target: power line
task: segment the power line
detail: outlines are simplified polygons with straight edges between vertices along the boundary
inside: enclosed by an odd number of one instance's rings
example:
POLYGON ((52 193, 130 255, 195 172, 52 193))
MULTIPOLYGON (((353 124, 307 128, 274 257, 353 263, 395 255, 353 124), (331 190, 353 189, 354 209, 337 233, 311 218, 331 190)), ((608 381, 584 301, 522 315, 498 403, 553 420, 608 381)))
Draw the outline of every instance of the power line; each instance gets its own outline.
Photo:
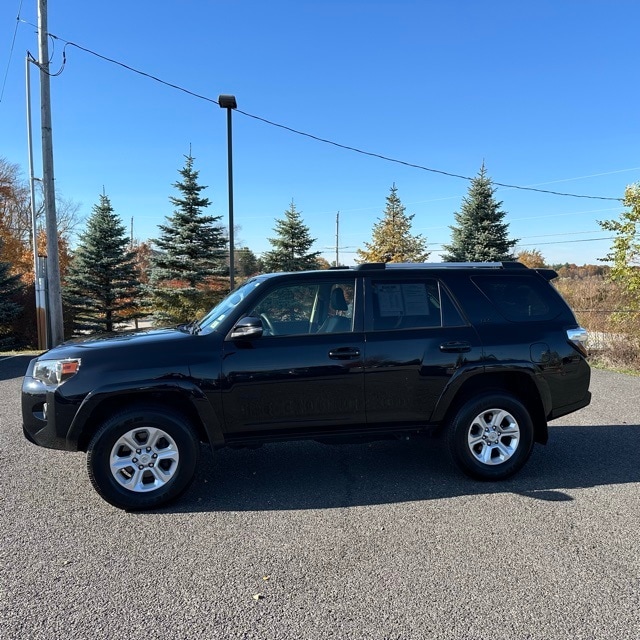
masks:
POLYGON ((541 238, 554 237, 575 235, 581 235, 597 233, 603 233, 607 230, 590 230, 588 231, 579 231, 558 233, 529 236, 525 236, 521 239, 541 238))
POLYGON ((11 44, 9 56, 5 72, 1 91, 0 92, 0 103, 2 102, 12 57, 18 28, 20 21, 20 15, 22 7, 23 0, 20 1, 15 27, 11 44))
MULTIPOLYGON (((460 179, 470 182, 475 178, 405 161, 340 143, 293 128, 241 110, 235 109, 238 113, 263 123, 325 144, 370 157, 432 173, 460 179)), ((72 46, 98 58, 155 81, 169 87, 214 104, 219 104, 217 100, 194 92, 176 84, 167 82, 158 77, 96 52, 88 48, 50 33, 49 35, 53 38, 65 43, 63 54, 63 66, 56 76, 61 73, 66 63, 66 46, 72 46)), ((492 181, 493 185, 505 188, 540 193, 565 197, 623 202, 623 198, 606 197, 556 191, 492 181)))
MULTIPOLYGON (((574 243, 578 243, 599 241, 612 240, 616 239, 616 236, 611 236, 607 237, 572 240, 555 241, 539 243, 532 243, 522 244, 518 243, 516 247, 532 247, 563 244, 574 243)), ((427 248, 430 250, 438 252, 442 250, 445 245, 441 243, 428 243, 427 248)), ((345 251, 342 253, 353 254, 358 253, 355 251, 345 251)), ((639 235, 637 239, 640 239, 639 235)))
MULTIPOLYGON (((340 148, 368 156, 409 167, 418 169, 429 172, 470 181, 475 178, 424 166, 376 153, 365 151, 358 148, 346 145, 310 134, 266 119, 237 109, 236 111, 244 115, 262 122, 314 140, 340 148)), ((491 180, 491 184, 505 188, 535 192, 567 197, 614 201, 623 201, 622 198, 605 197, 561 192, 536 188, 503 183, 491 180)))
POLYGON ((196 93, 189 90, 178 85, 167 82, 153 75, 134 68, 126 64, 100 54, 89 49, 81 46, 73 42, 67 41, 52 34, 50 34, 53 38, 58 39, 65 43, 63 54, 63 65, 66 64, 66 60, 65 51, 67 46, 72 46, 106 61, 153 80, 169 87, 183 92, 194 97, 213 103, 217 105, 218 101, 196 93))
POLYGON ((532 246, 539 246, 560 244, 575 243, 589 242, 598 241, 611 240, 615 239, 615 236, 610 236, 610 237, 573 240, 555 241, 538 243, 518 244, 517 246, 523 247, 532 246))

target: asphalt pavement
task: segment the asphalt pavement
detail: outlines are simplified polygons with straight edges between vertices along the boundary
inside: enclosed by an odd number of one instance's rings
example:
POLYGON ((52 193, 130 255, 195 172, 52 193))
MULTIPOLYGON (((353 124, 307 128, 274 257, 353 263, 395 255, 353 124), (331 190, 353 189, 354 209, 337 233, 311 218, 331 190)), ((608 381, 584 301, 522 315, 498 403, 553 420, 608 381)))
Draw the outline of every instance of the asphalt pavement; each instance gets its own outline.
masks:
POLYGON ((513 479, 498 484, 480 483, 464 478, 450 464, 439 440, 331 446, 303 442, 268 445, 256 450, 205 450, 195 484, 174 506, 152 513, 127 513, 111 507, 94 492, 87 477, 84 454, 46 450, 27 443, 21 432, 20 385, 28 357, 0 359, 0 639, 330 639, 640 639, 640 377, 594 370, 592 382, 593 402, 588 408, 551 423, 549 445, 536 447, 528 465, 513 479))

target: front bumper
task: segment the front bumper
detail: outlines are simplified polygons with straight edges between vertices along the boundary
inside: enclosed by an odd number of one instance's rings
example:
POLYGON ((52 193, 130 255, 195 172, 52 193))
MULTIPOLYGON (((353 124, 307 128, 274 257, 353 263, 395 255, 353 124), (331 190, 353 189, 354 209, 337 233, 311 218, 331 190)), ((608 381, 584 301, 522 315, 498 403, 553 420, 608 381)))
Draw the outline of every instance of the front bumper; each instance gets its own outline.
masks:
POLYGON ((26 439, 37 445, 48 448, 73 451, 77 450, 77 442, 70 441, 67 436, 69 427, 77 409, 76 404, 65 400, 57 393, 57 389, 50 388, 40 381, 28 375, 32 370, 32 362, 23 380, 22 391, 22 409, 23 431, 26 439))

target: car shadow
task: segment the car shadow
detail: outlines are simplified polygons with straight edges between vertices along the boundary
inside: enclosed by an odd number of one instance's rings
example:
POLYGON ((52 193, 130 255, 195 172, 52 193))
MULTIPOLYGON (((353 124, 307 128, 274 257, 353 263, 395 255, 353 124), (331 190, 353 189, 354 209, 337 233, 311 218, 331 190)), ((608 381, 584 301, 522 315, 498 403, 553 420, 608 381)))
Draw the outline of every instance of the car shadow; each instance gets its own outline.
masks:
POLYGON ((571 489, 640 482, 640 425, 613 425, 608 426, 567 426, 551 427, 549 445, 536 445, 531 460, 514 478, 498 483, 479 482, 466 478, 450 464, 443 441, 436 439, 422 439, 406 441, 386 441, 367 444, 331 446, 310 442, 271 444, 255 450, 219 450, 212 455, 204 448, 197 478, 190 490, 177 502, 159 513, 324 509, 442 499, 460 496, 502 493, 515 493, 532 499, 548 501, 572 501, 571 489))
POLYGON ((4 356, 0 353, 0 381, 8 380, 24 376, 29 363, 36 355, 4 356))

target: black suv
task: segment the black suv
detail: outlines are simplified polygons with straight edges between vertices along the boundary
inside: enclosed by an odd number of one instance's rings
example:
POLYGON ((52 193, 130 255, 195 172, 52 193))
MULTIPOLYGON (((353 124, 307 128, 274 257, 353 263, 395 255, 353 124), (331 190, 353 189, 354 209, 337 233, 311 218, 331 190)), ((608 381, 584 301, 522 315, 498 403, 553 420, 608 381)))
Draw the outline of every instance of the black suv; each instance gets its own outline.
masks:
POLYGON ((42 447, 88 451, 88 472, 94 487, 105 500, 124 509, 156 508, 183 493, 193 478, 202 441, 213 446, 254 446, 267 442, 307 438, 325 442, 349 442, 420 435, 434 430, 443 432, 453 461, 468 475, 483 480, 502 480, 524 466, 535 442, 547 442, 547 421, 588 406, 590 373, 584 345, 586 333, 550 282, 556 275, 552 270, 530 269, 518 263, 386 264, 308 272, 260 275, 245 282, 198 322, 170 329, 140 331, 67 342, 32 360, 21 389, 25 437, 42 447))

